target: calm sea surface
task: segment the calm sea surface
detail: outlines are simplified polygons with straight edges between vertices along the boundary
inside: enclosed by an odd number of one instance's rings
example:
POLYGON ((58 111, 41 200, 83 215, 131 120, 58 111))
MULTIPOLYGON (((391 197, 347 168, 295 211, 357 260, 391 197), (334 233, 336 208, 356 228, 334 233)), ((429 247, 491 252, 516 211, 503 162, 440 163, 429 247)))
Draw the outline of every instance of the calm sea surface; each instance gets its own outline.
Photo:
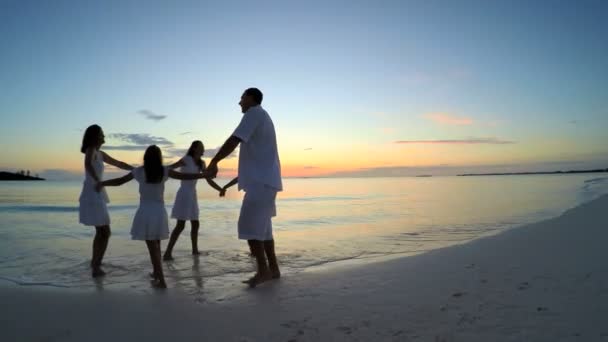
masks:
MULTIPOLYGON (((608 178, 603 174, 578 175, 398 178, 284 179, 285 191, 279 194, 277 202, 278 216, 273 220, 278 257, 286 276, 319 266, 331 267, 334 263, 371 260, 378 257, 411 255, 491 235, 516 226, 553 217, 570 208, 608 192, 608 178)), ((147 274, 151 267, 144 242, 130 241, 129 230, 138 201, 137 185, 132 182, 121 187, 109 188, 112 235, 104 263, 108 275, 101 282, 90 279, 88 266, 94 229, 78 224, 78 198, 82 182, 0 182, 0 279, 22 285, 42 285, 78 288, 126 288, 138 291, 151 291, 147 274)), ((253 271, 254 265, 247 253, 246 242, 236 239, 236 226, 242 194, 233 187, 223 199, 204 182, 198 182, 198 190, 201 213, 201 231, 198 247, 205 253, 197 258, 190 256, 189 224, 179 240, 174 253, 175 261, 164 264, 169 287, 181 290, 201 301, 220 298, 222 289, 233 286, 253 271)), ((166 209, 170 212, 179 181, 168 181, 165 192, 166 209)), ((218 180, 223 185, 227 180, 218 180)))

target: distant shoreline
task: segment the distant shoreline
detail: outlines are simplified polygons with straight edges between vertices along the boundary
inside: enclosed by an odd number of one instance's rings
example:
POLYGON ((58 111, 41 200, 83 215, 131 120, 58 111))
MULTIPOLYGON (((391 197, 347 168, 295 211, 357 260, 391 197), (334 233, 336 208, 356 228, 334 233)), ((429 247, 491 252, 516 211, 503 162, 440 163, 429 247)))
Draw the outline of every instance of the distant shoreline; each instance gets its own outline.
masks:
POLYGON ((16 173, 4 172, 0 172, 0 181, 42 181, 46 179, 38 177, 32 176, 24 175, 16 173))
POLYGON ((596 173, 601 173, 608 172, 608 169, 596 169, 592 170, 582 170, 560 171, 555 171, 533 172, 524 172, 502 173, 478 173, 462 174, 456 175, 460 177, 473 176, 489 176, 522 175, 542 175, 565 174, 573 174, 596 173))

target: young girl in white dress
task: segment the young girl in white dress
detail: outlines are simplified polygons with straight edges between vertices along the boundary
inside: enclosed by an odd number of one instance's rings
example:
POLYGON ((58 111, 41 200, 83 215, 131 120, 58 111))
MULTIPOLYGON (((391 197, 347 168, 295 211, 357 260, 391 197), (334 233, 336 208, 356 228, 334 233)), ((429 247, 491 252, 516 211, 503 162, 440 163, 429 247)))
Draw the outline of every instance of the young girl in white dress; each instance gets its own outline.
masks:
POLYGON ((104 186, 119 186, 133 179, 139 183, 140 203, 134 218, 131 230, 132 240, 145 240, 148 249, 153 267, 153 287, 166 288, 161 262, 160 240, 167 238, 169 234, 167 213, 164 202, 164 184, 169 177, 183 180, 205 178, 206 173, 188 174, 183 174, 162 166, 162 152, 155 144, 147 148, 144 155, 144 165, 135 169, 128 174, 122 177, 104 181, 97 184, 96 189, 101 191, 104 186))
MULTIPOLYGON (((167 261, 173 260, 172 252, 176 242, 185 227, 185 222, 189 220, 191 223, 191 232, 192 254, 196 255, 200 254, 197 243, 198 242, 199 220, 199 210, 196 187, 197 180, 182 180, 180 187, 177 192, 171 214, 171 217, 178 220, 173 230, 166 250, 163 259, 167 261)), ((206 167, 204 162, 201 158, 205 151, 203 143, 197 140, 192 142, 190 147, 187 152, 186 156, 170 166, 171 168, 180 167, 180 172, 185 173, 197 173, 204 172, 206 167)), ((212 187, 219 192, 222 190, 213 180, 207 178, 207 183, 212 187)))
POLYGON ((106 250, 111 233, 110 226, 110 218, 108 213, 107 204, 109 200, 106 192, 95 192, 95 184, 103 179, 104 166, 104 162, 125 170, 133 170, 132 166, 112 158, 104 152, 99 149, 105 143, 103 131, 99 125, 91 125, 86 130, 82 140, 81 151, 85 156, 84 162, 85 172, 85 178, 79 200, 79 222, 88 226, 95 226, 96 232, 92 248, 92 256, 91 265, 93 277, 103 276, 105 273, 101 268, 101 264, 106 250))

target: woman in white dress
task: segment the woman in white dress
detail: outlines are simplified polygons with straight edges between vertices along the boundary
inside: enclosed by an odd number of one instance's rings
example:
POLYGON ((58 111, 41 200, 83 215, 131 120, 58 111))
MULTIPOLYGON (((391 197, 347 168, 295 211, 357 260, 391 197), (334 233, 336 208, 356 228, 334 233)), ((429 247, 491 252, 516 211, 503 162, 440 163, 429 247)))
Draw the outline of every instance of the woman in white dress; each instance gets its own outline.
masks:
POLYGON ((135 169, 125 176, 97 183, 96 190, 101 191, 104 186, 118 186, 135 179, 139 184, 140 204, 135 214, 131 230, 132 240, 145 240, 148 249, 153 267, 153 286, 160 288, 166 288, 161 262, 160 240, 167 238, 169 234, 167 213, 164 202, 164 183, 169 178, 188 180, 198 179, 207 177, 206 173, 188 174, 183 174, 162 166, 162 152, 156 145, 151 145, 146 150, 144 156, 144 165, 135 169))
POLYGON ((104 162, 125 170, 133 170, 132 166, 112 158, 104 152, 99 149, 105 143, 103 130, 97 125, 91 125, 86 129, 81 146, 81 152, 85 154, 84 166, 85 168, 85 178, 79 200, 79 222, 88 226, 95 226, 96 232, 92 248, 92 256, 91 265, 93 277, 103 276, 105 273, 101 268, 101 264, 106 250, 111 233, 110 226, 110 218, 108 213, 107 204, 109 200, 106 192, 95 192, 95 184, 103 179, 104 166, 104 162))
MULTIPOLYGON (((177 192, 171 214, 171 217, 177 220, 176 226, 173 230, 166 250, 163 259, 167 261, 173 260, 172 252, 177 240, 185 227, 185 222, 189 220, 191 223, 191 232, 192 254, 196 255, 200 254, 198 248, 199 214, 199 210, 196 187, 197 180, 182 180, 180 187, 177 192)), ((197 173, 204 172, 206 167, 204 161, 200 158, 203 156, 205 149, 201 141, 197 140, 192 142, 185 156, 177 162, 171 165, 170 168, 180 167, 180 173, 197 173)), ((207 178, 207 183, 213 188, 219 192, 222 190, 213 180, 207 178)))

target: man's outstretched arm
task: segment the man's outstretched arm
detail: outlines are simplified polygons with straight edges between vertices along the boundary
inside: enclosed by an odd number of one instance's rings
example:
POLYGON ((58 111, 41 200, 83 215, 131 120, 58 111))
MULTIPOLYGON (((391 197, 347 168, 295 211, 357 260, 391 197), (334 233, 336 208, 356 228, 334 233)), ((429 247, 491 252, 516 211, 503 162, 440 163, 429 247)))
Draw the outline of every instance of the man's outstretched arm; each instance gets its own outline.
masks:
POLYGON ((241 139, 235 136, 231 136, 225 142, 211 161, 207 168, 208 173, 214 177, 216 176, 218 171, 217 164, 232 153, 240 143, 241 139))

